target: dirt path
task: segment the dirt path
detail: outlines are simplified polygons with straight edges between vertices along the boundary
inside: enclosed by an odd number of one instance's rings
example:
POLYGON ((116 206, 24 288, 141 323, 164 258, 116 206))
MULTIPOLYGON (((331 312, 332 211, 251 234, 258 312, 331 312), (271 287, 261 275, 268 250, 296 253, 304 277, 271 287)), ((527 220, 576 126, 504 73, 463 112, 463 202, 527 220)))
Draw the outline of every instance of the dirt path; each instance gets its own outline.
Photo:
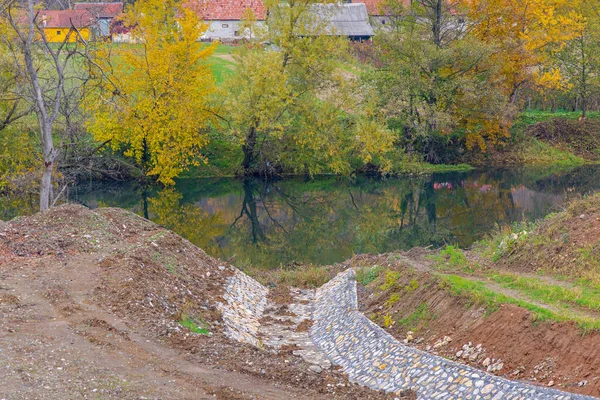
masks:
MULTIPOLYGON (((533 298, 518 290, 505 287, 498 283, 491 280, 484 275, 475 275, 456 272, 454 274, 474 282, 482 283, 487 289, 514 299, 519 301, 523 301, 558 314, 567 314, 573 317, 588 319, 596 319, 600 318, 600 312, 584 308, 574 304, 569 304, 568 310, 533 298)), ((397 256, 399 260, 417 271, 429 273, 440 274, 441 271, 432 268, 432 261, 428 262, 421 257, 415 258, 401 256, 397 256)), ((562 281, 546 275, 541 276, 533 274, 519 274, 521 277, 538 280, 550 285, 570 289, 579 287, 571 282, 562 281)), ((513 273, 497 269, 496 273, 513 273)))
POLYGON ((78 399, 82 398, 157 399, 325 399, 371 400, 390 399, 389 395, 349 383, 344 374, 336 369, 317 371, 291 348, 269 349, 242 344, 226 338, 223 316, 218 307, 226 300, 224 289, 234 269, 225 262, 213 258, 179 236, 124 210, 110 209, 89 210, 79 206, 67 205, 8 223, 0 232, 0 399, 78 399), (193 327, 210 334, 192 333, 193 327))
POLYGON ((43 270, 50 267, 41 263, 28 275, 31 265, 23 265, 20 270, 2 271, 0 305, 3 311, 0 327, 0 366, 0 397, 14 399, 37 397, 43 387, 43 397, 61 399, 91 396, 127 398, 154 397, 174 399, 192 398, 197 399, 214 398, 212 394, 226 392, 244 398, 278 399, 285 398, 306 398, 302 393, 279 388, 258 378, 190 362, 184 354, 157 341, 137 328, 136 324, 90 302, 94 288, 99 285, 97 271, 79 266, 93 261, 90 256, 82 256, 54 269, 51 280, 43 270))

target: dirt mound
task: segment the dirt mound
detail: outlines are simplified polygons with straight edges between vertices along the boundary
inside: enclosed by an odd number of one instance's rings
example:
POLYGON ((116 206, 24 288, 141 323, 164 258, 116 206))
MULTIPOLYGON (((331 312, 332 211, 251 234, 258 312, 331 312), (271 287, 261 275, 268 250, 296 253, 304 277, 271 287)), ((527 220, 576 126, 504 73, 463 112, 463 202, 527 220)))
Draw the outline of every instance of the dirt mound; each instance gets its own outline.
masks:
POLYGON ((221 331, 221 322, 216 303, 221 300, 222 288, 232 270, 230 265, 210 257, 187 241, 157 225, 126 211, 107 208, 94 211, 78 206, 69 205, 12 221, 0 233, 0 364, 3 372, 0 376, 0 398, 32 398, 63 399, 77 393, 83 398, 114 398, 225 399, 337 398, 342 399, 385 399, 394 397, 350 384, 342 373, 336 370, 313 373, 302 359, 286 351, 275 353, 232 342, 221 331))
POLYGON ((414 251, 410 253, 355 257, 348 263, 358 269, 359 303, 364 314, 398 339, 412 346, 515 380, 525 380, 544 385, 550 385, 562 390, 594 395, 600 394, 600 333, 582 335, 581 331, 574 323, 536 322, 529 311, 514 305, 506 304, 490 308, 481 303, 477 297, 462 295, 453 290, 444 279, 445 274, 433 269, 425 251, 414 251))
POLYGON ((600 120, 578 120, 557 118, 549 121, 541 122, 535 124, 528 128, 527 133, 535 137, 540 140, 547 142, 557 147, 571 152, 587 160, 591 160, 595 161, 600 159, 600 153, 596 150, 600 148, 600 120))
POLYGON ((549 217, 544 221, 532 232, 520 236, 515 240, 507 239, 502 257, 497 261, 496 265, 504 269, 522 272, 545 272, 599 281, 600 277, 600 195, 593 195, 571 203, 564 211, 549 217))

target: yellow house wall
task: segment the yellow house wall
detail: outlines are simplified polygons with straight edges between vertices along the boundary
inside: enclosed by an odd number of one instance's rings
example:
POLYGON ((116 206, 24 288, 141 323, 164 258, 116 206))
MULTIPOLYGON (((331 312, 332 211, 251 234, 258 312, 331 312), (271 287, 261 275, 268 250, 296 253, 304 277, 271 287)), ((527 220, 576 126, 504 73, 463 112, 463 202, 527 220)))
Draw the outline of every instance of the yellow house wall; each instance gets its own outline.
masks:
MULTIPOLYGON (((44 33, 48 41, 49 42, 60 43, 64 42, 68 34, 67 42, 75 42, 78 37, 77 32, 70 28, 66 27, 64 28, 44 28, 44 33)), ((79 32, 82 38, 86 41, 90 39, 90 28, 80 28, 79 32)))

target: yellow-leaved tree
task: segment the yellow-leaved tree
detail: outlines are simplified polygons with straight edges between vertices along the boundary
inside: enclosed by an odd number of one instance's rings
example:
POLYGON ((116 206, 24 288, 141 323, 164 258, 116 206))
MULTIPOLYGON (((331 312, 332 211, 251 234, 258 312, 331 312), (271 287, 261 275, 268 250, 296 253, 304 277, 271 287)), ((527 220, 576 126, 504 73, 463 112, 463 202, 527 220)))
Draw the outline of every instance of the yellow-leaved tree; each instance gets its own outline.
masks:
POLYGON ((531 82, 553 88, 560 85, 558 82, 561 78, 556 69, 548 68, 552 61, 547 50, 551 47, 561 46, 568 41, 576 37, 581 28, 581 15, 574 5, 578 0, 464 0, 470 25, 474 34, 486 43, 493 45, 498 49, 492 58, 493 63, 500 66, 506 93, 511 96, 512 101, 516 102, 520 88, 525 84, 531 82))
POLYGON ((125 25, 131 27, 132 44, 103 44, 93 53, 95 66, 93 73, 99 88, 91 93, 85 104, 90 115, 88 128, 96 140, 111 143, 113 150, 123 150, 125 155, 133 158, 146 176, 153 176, 160 182, 168 185, 174 183, 173 179, 189 167, 205 161, 200 151, 207 143, 206 128, 213 116, 209 109, 208 101, 215 88, 214 79, 207 60, 214 50, 214 46, 207 46, 197 41, 208 27, 199 20, 197 14, 182 5, 180 0, 139 0, 129 9, 124 21, 125 25))

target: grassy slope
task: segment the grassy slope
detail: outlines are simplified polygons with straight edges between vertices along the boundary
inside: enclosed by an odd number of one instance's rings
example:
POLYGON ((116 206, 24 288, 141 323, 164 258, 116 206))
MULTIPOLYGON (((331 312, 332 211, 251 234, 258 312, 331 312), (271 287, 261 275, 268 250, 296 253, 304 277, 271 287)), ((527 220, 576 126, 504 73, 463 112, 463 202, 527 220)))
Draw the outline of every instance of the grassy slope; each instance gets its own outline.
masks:
POLYGON ((571 203, 565 211, 549 216, 544 220, 531 224, 518 224, 505 228, 481 242, 466 256, 458 249, 451 247, 442 250, 436 258, 436 266, 443 271, 445 280, 454 292, 475 298, 492 307, 502 304, 516 304, 531 311, 538 320, 573 321, 585 330, 600 330, 600 264, 597 259, 600 248, 599 231, 596 227, 600 211, 600 195, 593 195, 571 203), (498 292, 497 287, 517 296, 509 296, 498 292))
MULTIPOLYGON (((567 149, 559 147, 532 137, 527 134, 527 130, 532 126, 538 123, 549 122, 556 119, 577 120, 580 116, 580 112, 562 112, 528 111, 521 114, 516 121, 512 129, 512 134, 514 142, 510 147, 504 157, 501 157, 502 161, 508 164, 512 164, 511 158, 518 159, 518 163, 525 166, 549 166, 563 168, 583 165, 589 161, 567 149)), ((593 112, 588 115, 588 119, 600 119, 600 112, 593 112)))

